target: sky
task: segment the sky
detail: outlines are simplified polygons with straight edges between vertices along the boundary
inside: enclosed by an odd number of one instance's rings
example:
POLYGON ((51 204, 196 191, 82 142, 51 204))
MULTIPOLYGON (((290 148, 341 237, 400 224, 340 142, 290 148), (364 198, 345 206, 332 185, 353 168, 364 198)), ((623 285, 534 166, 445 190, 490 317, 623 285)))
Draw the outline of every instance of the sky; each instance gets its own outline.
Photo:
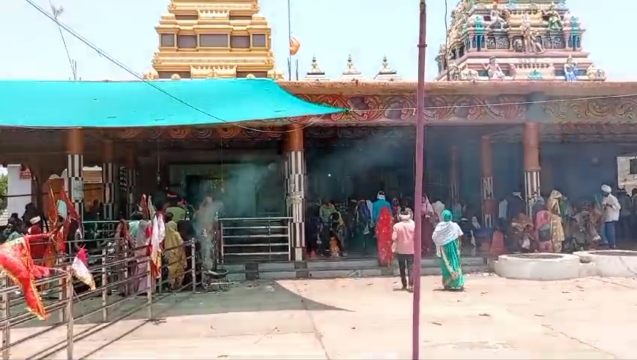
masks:
MULTIPOLYGON (((357 68, 371 79, 380 69, 383 56, 387 56, 390 63, 405 79, 416 79, 419 0, 291 0, 292 35, 302 42, 298 57, 301 77, 309 70, 312 57, 316 56, 320 67, 332 78, 338 78, 345 69, 348 55, 351 55, 357 68)), ((166 12, 170 0, 51 0, 55 6, 64 8, 61 21, 139 75, 150 68, 152 57, 158 46, 158 36, 154 29, 161 15, 166 12)), ((3 0, 4 19, 0 23, 0 32, 5 40, 0 57, 0 79, 70 79, 71 71, 56 23, 36 11, 24 0, 3 0)), ((587 31, 583 37, 583 49, 589 52, 596 66, 605 69, 610 80, 620 81, 637 80, 637 67, 630 65, 637 54, 637 49, 622 41, 618 29, 631 23, 637 10, 637 1, 619 0, 596 1, 572 0, 566 2, 573 14, 579 17, 587 31)), ((65 34, 72 58, 78 63, 78 75, 85 80, 117 80, 136 79, 132 75, 111 62, 68 34, 65 34)), ((288 27, 287 4, 285 0, 260 0, 261 12, 269 21, 272 28, 273 49, 278 67, 285 72, 288 47, 288 27)), ((435 53, 445 38, 445 4, 443 0, 429 0, 428 5, 426 78, 433 79, 436 74, 435 53)), ((49 0, 33 0, 49 11, 49 0)), ((450 0, 448 11, 457 4, 455 0, 450 0)))

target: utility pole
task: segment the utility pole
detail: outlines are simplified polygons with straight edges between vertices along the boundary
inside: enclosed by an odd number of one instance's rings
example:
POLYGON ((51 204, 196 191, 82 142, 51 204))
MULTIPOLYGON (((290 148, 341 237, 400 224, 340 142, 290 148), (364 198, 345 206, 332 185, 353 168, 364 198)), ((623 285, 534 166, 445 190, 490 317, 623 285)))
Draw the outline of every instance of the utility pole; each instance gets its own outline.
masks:
POLYGON ((423 216, 422 199, 423 191, 425 160, 424 156, 425 140, 425 116, 424 112, 425 104, 425 71, 426 49, 426 0, 420 0, 419 23, 418 64, 418 71, 416 127, 415 163, 415 189, 414 218, 415 222, 414 263, 413 267, 414 277, 412 333, 412 360, 419 360, 420 332, 419 334, 420 316, 421 282, 421 258, 422 244, 421 240, 423 216))
POLYGON ((76 81, 78 80, 77 69, 77 61, 73 60, 70 54, 64 34, 61 26, 59 21, 59 17, 63 14, 64 10, 63 6, 55 7, 51 0, 48 1, 50 5, 52 14, 58 27, 59 33, 65 50, 71 71, 71 76, 72 74, 71 80, 76 81))

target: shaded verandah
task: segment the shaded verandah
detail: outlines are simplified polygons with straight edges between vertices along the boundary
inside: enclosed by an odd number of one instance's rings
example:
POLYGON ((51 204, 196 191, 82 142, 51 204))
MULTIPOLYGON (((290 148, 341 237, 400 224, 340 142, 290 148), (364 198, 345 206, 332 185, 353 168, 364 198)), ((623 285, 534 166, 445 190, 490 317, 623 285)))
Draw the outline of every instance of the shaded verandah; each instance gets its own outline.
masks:
MULTIPOLYGON (((35 189, 41 189, 43 181, 53 174, 60 174, 67 168, 65 186, 80 214, 84 209, 82 170, 84 165, 93 164, 102 166, 105 218, 114 219, 117 214, 116 203, 119 179, 125 178, 128 194, 135 194, 136 169, 139 156, 143 154, 143 144, 137 141, 128 141, 124 147, 119 141, 122 133, 141 128, 154 128, 163 127, 178 134, 182 130, 219 133, 238 127, 245 129, 275 133, 286 140, 285 163, 299 162, 298 166, 286 166, 288 179, 303 178, 302 127, 294 119, 311 116, 319 116, 345 111, 338 108, 314 104, 300 99, 284 90, 274 81, 262 79, 138 82, 0 81, 0 126, 5 127, 0 133, 3 149, 0 160, 4 164, 23 164, 31 170, 35 189), (117 174, 121 168, 125 174, 117 174)), ((301 208, 290 207, 290 217, 303 219, 301 208)), ((302 179, 297 187, 287 191, 303 198, 302 179)), ((298 238, 298 246, 302 245, 303 238, 298 238)), ((295 227, 302 228, 301 220, 295 227)))

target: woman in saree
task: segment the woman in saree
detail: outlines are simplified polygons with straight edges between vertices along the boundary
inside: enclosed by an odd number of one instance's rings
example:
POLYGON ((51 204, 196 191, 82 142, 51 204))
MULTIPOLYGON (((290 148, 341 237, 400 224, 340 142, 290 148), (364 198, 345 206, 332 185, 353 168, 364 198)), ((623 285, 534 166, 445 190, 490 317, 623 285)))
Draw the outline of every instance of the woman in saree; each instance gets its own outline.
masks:
POLYGON ((551 242, 553 246, 553 252, 557 253, 561 253, 562 249, 562 244, 565 239, 565 235, 562 220, 561 202, 564 196, 557 190, 553 190, 550 195, 547 204, 547 209, 551 215, 550 220, 551 238, 551 242))
POLYGON ((147 290, 148 264, 148 247, 149 243, 148 230, 150 223, 143 219, 143 215, 139 212, 134 212, 131 216, 131 220, 129 224, 129 238, 131 242, 130 247, 135 256, 135 260, 130 270, 130 276, 135 278, 131 281, 129 292, 131 294, 144 292, 147 290))
POLYGON ((437 254, 440 260, 440 265, 442 273, 442 282, 445 290, 460 291, 464 290, 464 278, 461 267, 460 250, 460 238, 463 234, 461 229, 456 223, 452 222, 452 213, 448 210, 443 210, 441 220, 436 226, 433 233, 433 240, 436 246, 437 254))
POLYGON ((166 261, 166 265, 168 269, 168 284, 172 290, 177 290, 181 288, 187 263, 185 250, 183 246, 184 242, 178 230, 177 223, 172 220, 166 223, 166 234, 164 242, 164 254, 166 261))
POLYGON ((538 206, 538 210, 535 217, 535 238, 538 244, 538 252, 551 252, 553 247, 552 243, 551 232, 551 223, 552 219, 551 214, 546 208, 545 206, 538 206))
POLYGON ((393 218, 389 207, 385 206, 380 209, 376 224, 376 235, 378 247, 378 252, 379 262, 381 266, 387 266, 393 261, 392 239, 393 218))

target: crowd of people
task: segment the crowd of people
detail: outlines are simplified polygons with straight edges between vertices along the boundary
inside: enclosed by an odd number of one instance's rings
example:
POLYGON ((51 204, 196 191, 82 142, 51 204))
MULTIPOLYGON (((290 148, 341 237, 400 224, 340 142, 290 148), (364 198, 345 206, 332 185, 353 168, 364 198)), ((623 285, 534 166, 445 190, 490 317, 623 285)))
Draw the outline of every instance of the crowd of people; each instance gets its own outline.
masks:
POLYGON ((529 205, 519 193, 513 193, 499 202, 498 211, 498 223, 491 237, 489 252, 491 256, 496 256, 509 252, 565 252, 570 253, 575 251, 601 247, 616 248, 619 228, 619 238, 628 239, 633 236, 635 213, 637 202, 623 191, 618 191, 618 196, 612 195, 612 187, 603 184, 601 192, 588 199, 582 199, 576 202, 563 195, 560 191, 554 190, 548 195, 529 200, 529 205), (527 207, 532 210, 528 215, 527 207))
MULTIPOLYGON (((380 266, 388 266, 396 258, 403 288, 409 290, 413 284, 412 273, 416 241, 422 241, 422 255, 435 254, 440 260, 445 289, 461 289, 464 283, 460 262, 463 243, 475 249, 486 242, 491 256, 514 252, 568 252, 599 246, 616 247, 617 236, 629 238, 637 234, 637 189, 632 191, 632 197, 620 189, 615 196, 610 186, 602 185, 600 194, 589 201, 574 202, 555 189, 547 196, 526 200, 516 191, 499 201, 496 225, 491 229, 484 229, 472 209, 458 202, 449 207, 439 200, 431 202, 427 196, 422 197, 422 231, 420 239, 415 239, 415 223, 410 198, 388 201, 383 191, 378 192, 375 200, 349 200, 345 205, 326 200, 319 206, 309 208, 306 230, 307 248, 310 257, 340 257, 350 252, 377 255, 380 266)), ((154 235, 163 249, 163 278, 172 290, 180 289, 191 265, 187 258, 188 247, 184 242, 197 238, 196 249, 203 273, 216 270, 216 218, 223 209, 223 204, 216 202, 209 196, 205 197, 196 209, 174 194, 168 194, 165 204, 155 204, 163 216, 159 218, 145 216, 140 212, 133 213, 129 220, 121 219, 115 232, 115 241, 109 244, 95 241, 96 247, 110 246, 112 254, 135 254, 135 258, 144 258, 154 235), (155 230, 161 220, 160 231, 155 230)), ((11 240, 26 234, 41 234, 46 226, 42 212, 33 205, 28 204, 22 217, 12 214, 5 229, 0 235, 0 242, 11 240)), ((45 263, 51 245, 45 241, 31 246, 33 259, 45 263)), ((143 292, 148 283, 142 275, 135 282, 119 290, 123 295, 143 292)), ((133 277, 147 271, 143 262, 135 261, 126 265, 128 274, 133 277)), ((87 245, 87 241, 71 239, 70 252, 87 245)), ((116 282, 124 268, 113 272, 116 282)))
MULTIPOLYGON (((610 186, 602 185, 601 192, 588 200, 584 199, 576 203, 554 189, 549 195, 525 200, 519 192, 513 192, 499 202, 496 224, 490 229, 483 227, 472 209, 458 202, 448 208, 441 200, 431 202, 427 196, 422 197, 422 255, 435 254, 440 262, 445 289, 463 289, 464 283, 460 262, 463 244, 474 250, 479 248, 488 249, 489 255, 496 257, 504 253, 519 252, 570 252, 599 247, 617 248, 617 237, 627 238, 637 235, 637 189, 632 191, 632 197, 620 189, 615 196, 610 186)), ((415 224, 409 199, 387 201, 385 193, 380 191, 374 201, 366 200, 350 200, 348 204, 338 204, 332 201, 324 201, 319 207, 309 207, 306 235, 310 257, 339 257, 350 251, 377 254, 380 266, 388 266, 393 260, 397 260, 403 288, 410 289, 413 283, 411 276, 414 257, 414 234, 415 224)))
MULTIPOLYGON (((195 246, 196 259, 203 273, 207 274, 216 270, 217 261, 216 256, 216 219, 223 206, 218 202, 213 201, 212 197, 206 196, 196 209, 188 205, 184 199, 172 193, 168 193, 165 204, 155 204, 160 211, 150 220, 141 212, 136 212, 132 214, 129 221, 122 219, 119 224, 115 233, 115 245, 118 249, 115 253, 126 254, 125 248, 132 249, 138 260, 129 265, 128 274, 138 275, 147 271, 145 263, 141 260, 147 253, 149 244, 155 241, 161 245, 162 279, 168 290, 178 290, 182 288, 186 278, 189 283, 197 279, 190 279, 192 262, 187 260, 192 250, 190 246, 195 246), (194 245, 184 243, 194 240, 194 245), (159 221, 163 222, 162 226, 156 226, 159 221), (151 238, 159 235, 158 239, 151 238)), ((123 289, 123 294, 134 293, 143 293, 148 283, 146 277, 142 276, 128 289, 123 289)))
MULTIPOLYGON (((71 229, 68 234, 66 252, 71 256, 84 247, 89 253, 89 264, 97 264, 102 260, 102 250, 107 250, 107 258, 120 264, 109 270, 109 282, 122 281, 126 278, 135 278, 132 282, 118 287, 117 292, 123 296, 135 293, 143 294, 149 283, 155 284, 155 280, 148 282, 147 276, 142 274, 148 274, 146 257, 152 242, 156 241, 161 247, 161 277, 166 288, 170 290, 179 290, 190 276, 191 262, 187 260, 191 250, 187 242, 196 238, 197 262, 204 272, 216 271, 216 218, 223 209, 223 204, 215 201, 209 196, 205 196, 197 208, 188 205, 185 200, 174 194, 168 192, 165 202, 152 204, 152 199, 148 199, 146 204, 140 204, 139 211, 133 212, 128 219, 121 216, 115 229, 108 230, 108 224, 97 225, 93 220, 100 219, 99 203, 93 204, 85 210, 85 219, 78 237, 79 224, 71 224, 71 229), (148 207, 154 209, 149 214, 148 207), (129 262, 119 261, 128 258, 129 262)), ((12 214, 0 235, 0 243, 13 240, 28 234, 35 235, 48 231, 49 223, 42 212, 33 204, 28 204, 22 217, 16 213, 12 214)), ((57 254, 52 241, 45 239, 39 239, 30 243, 31 254, 35 262, 50 267, 55 267, 57 254)), ((67 210, 58 208, 58 214, 65 214, 67 210)), ((65 205, 59 202, 58 207, 65 205)))
MULTIPOLYGON (((381 266, 389 266, 395 258, 397 261, 403 289, 410 290, 413 285, 413 268, 415 248, 415 223, 413 217, 413 212, 408 199, 387 201, 384 191, 379 191, 374 202, 368 200, 350 201, 351 206, 345 209, 347 216, 342 216, 333 201, 326 201, 309 213, 309 220, 307 228, 308 250, 311 257, 321 256, 339 257, 345 254, 347 250, 375 251, 381 266)), ((432 205, 423 197, 423 212, 427 221, 423 222, 423 235, 420 240, 423 244, 423 252, 430 252, 438 255, 443 276, 443 287, 448 290, 462 290, 464 285, 460 261, 461 239, 463 232, 453 218, 452 212, 440 206, 441 202, 432 205), (436 214, 435 209, 441 211, 436 214)))

